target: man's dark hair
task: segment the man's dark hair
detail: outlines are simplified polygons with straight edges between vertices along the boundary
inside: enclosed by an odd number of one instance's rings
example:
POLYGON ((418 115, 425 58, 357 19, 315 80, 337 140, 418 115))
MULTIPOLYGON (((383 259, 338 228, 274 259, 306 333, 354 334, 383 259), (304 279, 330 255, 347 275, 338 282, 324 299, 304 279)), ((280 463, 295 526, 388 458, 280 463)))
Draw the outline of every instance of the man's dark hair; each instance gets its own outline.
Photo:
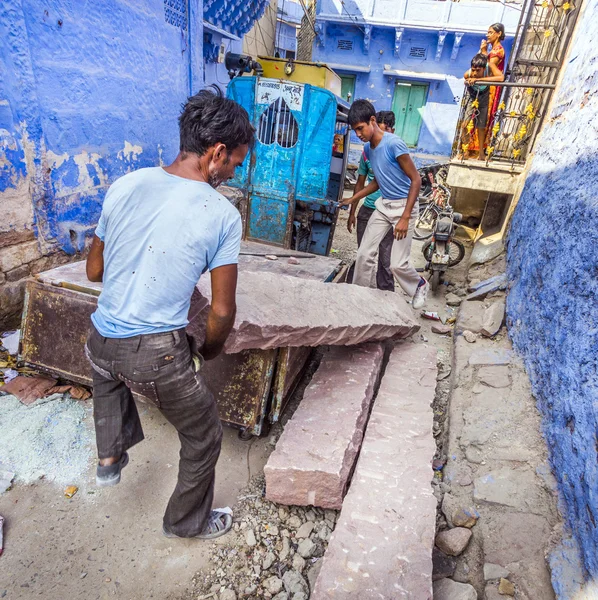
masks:
POLYGON ((376 112, 372 103, 364 99, 358 99, 353 102, 350 108, 348 115, 348 119, 349 125, 353 127, 359 123, 369 123, 370 119, 376 115, 376 112))
POLYGON ((195 95, 188 98, 179 117, 180 145, 180 153, 194 153, 201 156, 211 147, 219 143, 224 144, 229 153, 239 146, 244 144, 253 145, 255 128, 251 125, 247 111, 235 101, 224 97, 219 89, 215 86, 211 89, 203 89, 195 95))
POLYGON ((378 124, 383 124, 392 129, 395 127, 396 119, 395 115, 393 111, 379 111, 376 116, 376 121, 377 119, 378 124))
POLYGON ((471 63, 471 68, 486 68, 488 61, 487 57, 483 54, 479 53, 472 58, 471 63))

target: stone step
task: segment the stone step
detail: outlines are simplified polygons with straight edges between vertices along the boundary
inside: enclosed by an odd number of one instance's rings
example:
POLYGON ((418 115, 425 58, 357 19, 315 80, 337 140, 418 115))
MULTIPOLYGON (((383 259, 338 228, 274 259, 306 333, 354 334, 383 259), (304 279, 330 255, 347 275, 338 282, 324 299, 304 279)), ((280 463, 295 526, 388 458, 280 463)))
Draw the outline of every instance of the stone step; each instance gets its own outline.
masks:
POLYGON ((431 404, 434 398, 436 382, 436 350, 426 345, 405 342, 395 347, 392 352, 372 410, 354 475, 323 561, 322 568, 311 596, 311 600, 376 599, 394 599, 432 600, 432 552, 434 544, 436 513, 436 500, 432 492, 431 482, 433 475, 431 464, 436 448, 432 431, 433 415, 431 404))
POLYGON ((324 355, 317 370, 305 391, 301 404, 286 426, 264 469, 266 481, 266 497, 273 502, 291 505, 312 505, 323 508, 340 509, 349 479, 362 442, 364 430, 384 356, 383 346, 377 342, 348 347, 331 347, 324 355))

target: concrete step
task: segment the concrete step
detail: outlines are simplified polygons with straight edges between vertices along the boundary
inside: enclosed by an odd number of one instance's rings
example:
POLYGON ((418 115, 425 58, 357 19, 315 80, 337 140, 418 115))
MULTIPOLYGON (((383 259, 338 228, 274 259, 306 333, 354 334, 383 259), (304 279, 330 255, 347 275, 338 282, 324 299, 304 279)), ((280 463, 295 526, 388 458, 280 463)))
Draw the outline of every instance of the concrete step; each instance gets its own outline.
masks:
POLYGON ((266 481, 266 497, 273 502, 291 505, 312 505, 324 508, 339 509, 362 442, 365 425, 381 368, 384 354, 382 345, 377 342, 358 346, 344 347, 332 347, 325 353, 317 370, 305 391, 301 404, 286 426, 264 470, 266 481))
POLYGON ((404 342, 393 349, 370 416, 355 472, 324 558, 322 568, 311 596, 311 600, 374 599, 398 599, 428 600, 432 599, 432 552, 434 544, 436 515, 436 500, 432 492, 431 482, 433 475, 431 464, 436 448, 433 433, 433 413, 431 405, 434 398, 437 372, 436 350, 426 345, 404 342))

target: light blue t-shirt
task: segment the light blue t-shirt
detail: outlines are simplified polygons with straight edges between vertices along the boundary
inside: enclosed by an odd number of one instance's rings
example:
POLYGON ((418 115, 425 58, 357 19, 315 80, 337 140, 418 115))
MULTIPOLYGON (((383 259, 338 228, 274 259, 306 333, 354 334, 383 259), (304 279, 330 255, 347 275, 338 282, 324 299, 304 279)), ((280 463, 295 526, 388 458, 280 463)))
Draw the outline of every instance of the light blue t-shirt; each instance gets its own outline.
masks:
POLYGON ((397 161, 398 157, 409 153, 408 149, 404 141, 397 136, 391 133, 385 132, 380 142, 375 148, 371 148, 369 142, 364 145, 364 152, 366 156, 370 161, 376 181, 377 181, 383 198, 389 200, 406 199, 412 182, 401 168, 397 161))
POLYGON ((103 286, 97 309, 91 318, 98 332, 106 338, 123 338, 174 330, 186 326, 192 291, 205 270, 238 263, 242 230, 240 214, 230 202, 208 184, 171 175, 160 167, 142 169, 128 174, 115 181, 107 193, 95 234, 104 242, 104 263, 103 286))

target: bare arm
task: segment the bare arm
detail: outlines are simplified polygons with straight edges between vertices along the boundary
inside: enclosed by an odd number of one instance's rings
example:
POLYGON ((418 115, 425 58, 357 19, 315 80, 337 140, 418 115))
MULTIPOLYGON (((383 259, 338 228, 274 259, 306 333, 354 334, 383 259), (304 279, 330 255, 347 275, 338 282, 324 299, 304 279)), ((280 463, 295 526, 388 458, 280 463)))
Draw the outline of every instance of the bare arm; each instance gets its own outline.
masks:
POLYGON ((96 282, 100 282, 103 280, 104 264, 103 256, 104 242, 94 234, 86 263, 86 274, 89 281, 96 282))
POLYGON ((419 193, 421 188, 421 178, 414 163, 409 154, 405 154, 398 157, 397 160, 401 168, 409 178, 411 182, 406 205, 403 214, 395 227, 395 239, 401 239, 407 236, 410 217, 415 204, 418 200, 419 193))
POLYGON ((505 78, 504 73, 501 72, 497 65, 498 61, 498 58, 493 58, 489 61, 488 65, 492 74, 493 75, 474 80, 477 82, 502 82, 505 78))
POLYGON ((344 206, 358 203, 362 199, 371 194, 379 190, 378 182, 375 179, 366 186, 360 191, 352 196, 351 198, 346 199, 341 202, 341 206, 344 206))
MULTIPOLYGON (((349 233, 351 233, 353 228, 355 225, 357 203, 352 203, 350 206, 350 211, 348 219, 347 226, 349 233)), ((354 188, 354 195, 360 192, 364 188, 366 179, 365 175, 359 175, 356 184, 354 188)))
POLYGON ((205 340, 200 352, 207 361, 217 357, 221 352, 234 323, 236 306, 237 264, 220 266, 210 272, 212 297, 210 309, 208 314, 205 340))

